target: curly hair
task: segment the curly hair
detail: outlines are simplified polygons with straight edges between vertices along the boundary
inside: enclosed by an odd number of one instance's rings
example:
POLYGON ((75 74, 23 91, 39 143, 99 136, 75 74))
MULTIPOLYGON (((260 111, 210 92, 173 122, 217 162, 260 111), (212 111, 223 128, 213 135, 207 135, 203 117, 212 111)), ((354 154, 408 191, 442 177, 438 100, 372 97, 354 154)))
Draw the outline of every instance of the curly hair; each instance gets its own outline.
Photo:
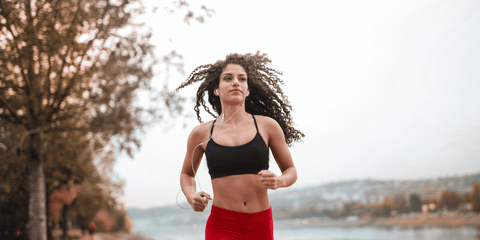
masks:
POLYGON ((193 83, 202 81, 197 91, 195 110, 199 122, 202 123, 200 115, 200 105, 202 105, 206 111, 214 117, 218 117, 211 112, 204 99, 205 92, 208 92, 208 100, 214 111, 220 116, 222 110, 220 100, 213 92, 216 87, 218 87, 221 74, 228 64, 237 64, 241 66, 247 74, 247 82, 250 90, 250 94, 245 101, 245 111, 251 114, 267 116, 272 118, 278 122, 284 133, 287 145, 290 147, 293 141, 301 142, 301 138, 305 136, 302 132, 293 127, 294 123, 290 112, 292 109, 287 97, 280 87, 284 83, 279 77, 282 73, 267 66, 271 61, 266 54, 261 54, 258 52, 255 54, 248 53, 243 55, 235 53, 227 55, 225 60, 220 60, 213 64, 202 65, 196 68, 189 76, 175 91, 177 91, 193 83))

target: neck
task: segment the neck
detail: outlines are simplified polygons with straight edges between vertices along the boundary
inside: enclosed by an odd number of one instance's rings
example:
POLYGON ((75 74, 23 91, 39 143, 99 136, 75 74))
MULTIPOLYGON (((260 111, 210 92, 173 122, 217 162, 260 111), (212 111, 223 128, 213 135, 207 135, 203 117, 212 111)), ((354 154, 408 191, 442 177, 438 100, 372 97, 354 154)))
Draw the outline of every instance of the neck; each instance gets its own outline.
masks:
POLYGON ((230 123, 234 123, 239 121, 245 114, 246 113, 245 108, 245 104, 233 105, 228 105, 230 104, 227 105, 222 107, 222 113, 219 117, 220 120, 223 119, 222 123, 228 120, 230 123))

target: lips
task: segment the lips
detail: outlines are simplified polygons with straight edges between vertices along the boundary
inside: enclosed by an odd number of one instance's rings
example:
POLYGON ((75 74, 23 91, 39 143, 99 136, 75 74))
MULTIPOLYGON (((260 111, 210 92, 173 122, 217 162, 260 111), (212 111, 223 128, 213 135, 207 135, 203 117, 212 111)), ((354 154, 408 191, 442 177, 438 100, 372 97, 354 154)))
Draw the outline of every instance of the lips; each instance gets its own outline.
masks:
POLYGON ((241 90, 237 89, 233 89, 229 91, 231 92, 238 91, 239 92, 243 92, 241 90))

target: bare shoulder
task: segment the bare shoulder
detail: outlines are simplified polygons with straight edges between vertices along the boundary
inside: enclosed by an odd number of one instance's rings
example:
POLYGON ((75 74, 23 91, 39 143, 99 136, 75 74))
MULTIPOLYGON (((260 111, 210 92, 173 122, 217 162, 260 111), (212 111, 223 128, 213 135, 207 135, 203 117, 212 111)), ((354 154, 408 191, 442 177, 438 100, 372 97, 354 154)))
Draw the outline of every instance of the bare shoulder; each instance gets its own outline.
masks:
MULTIPOLYGON (((194 149, 194 147, 204 142, 208 141, 209 137, 209 133, 213 120, 208 122, 200 124, 193 128, 188 138, 187 144, 187 148, 190 149, 194 149)), ((202 144, 202 149, 205 150, 205 148, 202 144)))
POLYGON ((255 117, 260 128, 263 128, 266 134, 266 139, 268 143, 268 147, 269 146, 273 148, 277 148, 279 146, 283 146, 285 143, 285 136, 282 129, 280 125, 276 120, 272 118, 267 116, 255 115, 255 117))
POLYGON ((267 116, 259 115, 255 115, 255 119, 257 120, 258 124, 266 128, 267 129, 272 129, 281 128, 277 121, 276 121, 272 118, 267 116))
POLYGON ((190 138, 195 139, 201 140, 204 138, 209 136, 209 134, 213 121, 212 119, 211 121, 200 124, 193 128, 190 134, 190 138))

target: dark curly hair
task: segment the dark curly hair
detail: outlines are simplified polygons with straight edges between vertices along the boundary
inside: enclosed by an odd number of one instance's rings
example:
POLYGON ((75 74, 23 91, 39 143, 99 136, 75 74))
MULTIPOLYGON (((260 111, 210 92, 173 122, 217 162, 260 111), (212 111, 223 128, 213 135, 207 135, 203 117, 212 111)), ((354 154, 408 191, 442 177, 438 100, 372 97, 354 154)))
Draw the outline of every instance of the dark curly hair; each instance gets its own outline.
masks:
POLYGON ((202 82, 197 91, 196 104, 194 108, 197 115, 197 119, 202 123, 199 106, 202 105, 206 111, 214 117, 218 117, 211 112, 204 99, 205 92, 208 92, 208 101, 211 105, 213 109, 219 116, 222 110, 220 100, 213 92, 216 87, 218 87, 221 74, 228 64, 237 64, 241 66, 247 74, 247 80, 250 93, 245 102, 245 111, 251 114, 267 116, 272 118, 278 122, 284 133, 287 145, 290 147, 293 141, 300 142, 305 135, 300 131, 293 127, 294 123, 290 112, 292 109, 287 97, 279 86, 284 84, 279 77, 282 73, 267 66, 271 61, 266 54, 261 54, 258 52, 255 54, 248 53, 243 55, 235 53, 227 55, 226 59, 217 61, 215 64, 208 64, 197 67, 189 76, 175 91, 177 91, 193 83, 201 81, 202 82))

